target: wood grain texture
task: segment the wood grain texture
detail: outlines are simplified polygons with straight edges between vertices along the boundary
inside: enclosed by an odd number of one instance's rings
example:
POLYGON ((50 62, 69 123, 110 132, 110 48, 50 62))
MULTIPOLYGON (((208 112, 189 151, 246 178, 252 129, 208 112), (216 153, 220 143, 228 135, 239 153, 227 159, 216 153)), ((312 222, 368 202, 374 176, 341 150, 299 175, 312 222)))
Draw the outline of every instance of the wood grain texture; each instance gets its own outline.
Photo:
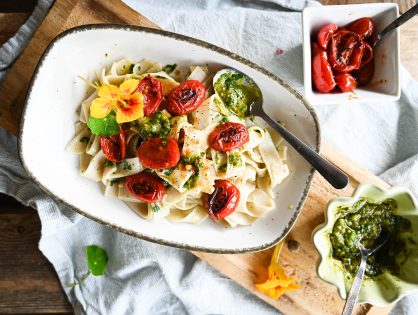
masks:
POLYGON ((59 284, 56 274, 52 266, 37 248, 40 236, 40 221, 34 209, 24 207, 13 199, 0 194, 0 310, 0 314, 7 314, 51 313, 49 312, 69 314, 73 310, 59 284))
MULTIPOLYGON (((288 293, 278 300, 273 300, 255 291, 254 282, 264 281, 266 270, 272 250, 239 255, 222 255, 199 253, 193 253, 266 301, 287 314, 340 314, 343 303, 334 287, 321 281, 316 275, 315 268, 318 256, 310 240, 312 229, 323 220, 323 210, 328 200, 337 195, 350 195, 355 186, 360 182, 373 182, 387 187, 386 184, 366 170, 354 164, 333 148, 324 143, 322 153, 350 175, 350 186, 342 191, 333 190, 320 176, 315 176, 306 204, 294 228, 286 240, 294 240, 302 244, 298 252, 292 252, 285 245, 281 259, 281 262, 288 273, 297 276, 304 289, 288 293)), ((39 238, 39 221, 34 210, 23 207, 0 195, 0 313, 65 313, 71 310, 52 267, 37 249, 39 238), (20 282, 21 274, 25 280, 20 282)), ((14 65, 0 88, 0 126, 16 134, 28 82, 41 54, 55 35, 66 29, 76 25, 91 23, 104 23, 108 22, 125 23, 157 27, 156 25, 118 1, 92 0, 71 1, 67 0, 57 0, 53 7, 27 48, 14 65)), ((418 61, 413 54, 412 39, 416 44, 418 33, 410 24, 406 24, 401 31, 402 35, 402 59, 410 71, 417 68, 418 61)), ((356 309, 357 314, 386 314, 388 309, 371 308, 367 305, 356 309)), ((349 0, 324 0, 323 3, 354 3, 349 0)), ((0 35, 2 27, 0 23, 0 35)))
POLYGON ((21 13, 0 13, 0 46, 2 45, 12 37, 24 23, 30 15, 30 12, 25 12, 21 13))

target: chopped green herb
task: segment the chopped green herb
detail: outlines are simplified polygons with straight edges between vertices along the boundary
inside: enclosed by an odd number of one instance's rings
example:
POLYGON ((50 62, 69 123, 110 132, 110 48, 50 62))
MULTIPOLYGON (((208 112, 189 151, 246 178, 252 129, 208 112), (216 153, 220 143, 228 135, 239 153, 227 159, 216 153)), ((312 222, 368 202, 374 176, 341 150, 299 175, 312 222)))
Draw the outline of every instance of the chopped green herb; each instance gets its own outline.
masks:
POLYGON ((108 53, 105 53, 105 57, 108 57, 108 53))
POLYGON ((131 170, 132 168, 131 166, 128 162, 124 161, 122 163, 122 168, 124 171, 131 170))
POLYGON ((166 65, 163 69, 163 71, 167 73, 168 74, 172 73, 175 69, 177 66, 177 64, 171 64, 166 65))
POLYGON ((87 143, 89 142, 90 138, 88 137, 82 137, 80 140, 80 142, 87 143))
POLYGON ((166 77, 158 75, 156 75, 155 78, 164 79, 168 79, 166 77))
POLYGON ((110 186, 114 186, 112 185, 117 184, 121 181, 118 179, 114 179, 110 181, 110 186))
POLYGON ((228 163, 234 166, 235 167, 241 167, 242 165, 242 160, 239 154, 232 153, 228 155, 228 163))
POLYGON ((220 125, 227 124, 225 123, 229 122, 229 119, 225 116, 223 116, 223 117, 219 122, 220 125))
POLYGON ((161 143, 164 147, 168 144, 167 143, 168 139, 166 138, 162 138, 161 143))
POLYGON ((169 176, 173 173, 173 169, 167 169, 163 171, 163 173, 165 176, 169 176))
POLYGON ((117 165, 117 163, 111 161, 106 159, 104 163, 104 166, 107 167, 112 167, 117 165))
POLYGON ((217 169, 221 172, 226 172, 227 166, 227 164, 225 164, 221 166, 217 169))
POLYGON ((189 189, 194 188, 196 184, 198 179, 200 176, 200 171, 199 169, 195 169, 194 174, 187 180, 183 186, 184 188, 189 189))
POLYGON ((159 111, 152 116, 142 118, 138 122, 138 128, 140 136, 144 139, 155 137, 164 137, 168 135, 171 130, 171 126, 170 121, 163 113, 159 111))
POLYGON ((157 205, 153 203, 152 205, 151 203, 152 210, 153 212, 157 212, 160 211, 160 207, 157 205))

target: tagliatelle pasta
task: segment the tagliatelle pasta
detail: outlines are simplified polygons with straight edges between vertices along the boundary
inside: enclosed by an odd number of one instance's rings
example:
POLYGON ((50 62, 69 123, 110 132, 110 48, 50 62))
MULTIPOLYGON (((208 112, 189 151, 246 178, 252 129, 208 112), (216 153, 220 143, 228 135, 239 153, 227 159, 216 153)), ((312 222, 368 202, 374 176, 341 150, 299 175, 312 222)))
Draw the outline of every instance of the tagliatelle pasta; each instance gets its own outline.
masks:
MULTIPOLYGON (((220 224, 231 227, 249 225, 275 209, 275 197, 273 191, 289 174, 286 158, 286 147, 279 136, 269 129, 261 119, 249 116, 241 117, 229 109, 223 98, 212 90, 212 77, 207 66, 196 66, 177 68, 174 72, 157 62, 146 59, 136 62, 125 58, 112 64, 110 68, 99 71, 97 80, 90 84, 96 88, 80 105, 75 135, 67 145, 66 150, 79 155, 81 175, 95 181, 104 186, 104 195, 122 200, 134 211, 146 220, 157 220, 165 218, 171 221, 197 224, 203 222, 208 216, 208 207, 214 204, 213 196, 218 190, 216 182, 225 181, 240 192, 232 212, 218 220, 220 224), (152 169, 138 157, 139 149, 146 141, 162 142, 162 147, 174 144, 178 146, 179 157, 170 157, 166 162, 175 161, 171 167, 152 169), (138 184, 128 187, 127 181, 134 176, 145 172, 157 180, 155 185, 165 184, 157 200, 148 202, 132 194, 132 189, 139 194, 149 194, 148 190, 138 184), (221 130, 226 125, 244 129, 245 140, 230 149, 220 149, 211 142, 214 132, 233 137, 230 130, 221 130), (181 101, 188 106, 197 106, 197 103, 189 102, 189 98, 200 98, 197 108, 179 107, 186 114, 178 115, 178 105, 173 97, 179 90, 181 101), (190 86, 197 85, 206 87, 203 95, 196 95, 194 88, 180 90, 185 82, 190 86), (156 103, 156 108, 149 107, 151 97, 159 98, 161 103, 156 103), (146 87, 141 87, 146 80, 150 81, 146 87), (162 95, 155 94, 160 86, 162 95)), ((218 143, 230 145, 229 140, 218 143)))

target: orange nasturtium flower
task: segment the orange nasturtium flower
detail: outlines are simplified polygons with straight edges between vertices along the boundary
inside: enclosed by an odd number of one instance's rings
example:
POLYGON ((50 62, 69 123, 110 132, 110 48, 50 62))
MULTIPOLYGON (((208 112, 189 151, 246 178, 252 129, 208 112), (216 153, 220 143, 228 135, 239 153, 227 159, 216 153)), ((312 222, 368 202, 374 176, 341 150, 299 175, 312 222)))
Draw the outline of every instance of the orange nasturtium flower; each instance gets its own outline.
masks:
POLYGON ((99 87, 98 92, 99 97, 93 100, 91 104, 90 111, 91 116, 98 119, 106 117, 114 109, 116 113, 116 120, 119 124, 132 121, 144 116, 143 109, 143 95, 138 92, 134 92, 138 85, 139 80, 129 79, 122 83, 119 87, 114 85, 108 85, 106 84, 99 87))
POLYGON ((276 245, 271 259, 271 262, 268 268, 268 279, 264 282, 259 284, 255 284, 256 288, 260 291, 273 299, 277 299, 283 294, 287 291, 296 290, 301 287, 293 282, 297 279, 288 277, 284 271, 278 263, 279 258, 281 249, 283 245, 283 241, 276 245))

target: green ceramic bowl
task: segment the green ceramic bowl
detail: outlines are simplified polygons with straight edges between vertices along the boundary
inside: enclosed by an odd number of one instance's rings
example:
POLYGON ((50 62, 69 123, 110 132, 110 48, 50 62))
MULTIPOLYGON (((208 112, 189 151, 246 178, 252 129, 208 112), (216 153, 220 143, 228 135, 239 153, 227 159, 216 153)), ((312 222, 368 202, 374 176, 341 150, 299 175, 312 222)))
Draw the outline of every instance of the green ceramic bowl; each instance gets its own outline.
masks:
POLYGON ((407 259, 401 266, 401 272, 399 276, 395 276, 388 273, 384 273, 375 279, 368 279, 364 281, 358 297, 357 303, 368 303, 377 306, 384 306, 392 303, 413 292, 418 290, 418 204, 411 192, 407 188, 395 187, 384 189, 371 184, 362 184, 357 187, 352 197, 348 197, 335 198, 330 201, 325 213, 325 222, 317 227, 313 232, 313 242, 321 257, 318 265, 317 272, 320 278, 325 281, 336 286, 342 299, 345 299, 350 289, 352 281, 347 275, 339 261, 332 258, 332 250, 329 236, 332 231, 333 226, 338 217, 338 207, 343 206, 351 206, 361 197, 366 197, 376 202, 380 202, 388 198, 392 198, 396 200, 398 204, 398 208, 395 213, 406 218, 412 222, 412 232, 406 232, 401 235, 401 238, 408 238, 412 240, 405 243, 410 253, 407 259))

